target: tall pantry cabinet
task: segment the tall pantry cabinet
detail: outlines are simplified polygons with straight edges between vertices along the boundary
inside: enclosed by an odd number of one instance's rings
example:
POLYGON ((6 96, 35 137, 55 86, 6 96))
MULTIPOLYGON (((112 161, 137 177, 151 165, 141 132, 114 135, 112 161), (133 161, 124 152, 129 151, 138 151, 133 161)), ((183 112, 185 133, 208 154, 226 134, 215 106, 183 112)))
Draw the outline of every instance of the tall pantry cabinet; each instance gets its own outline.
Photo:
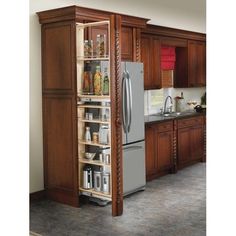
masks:
POLYGON ((123 210, 122 149, 121 120, 121 115, 120 60, 121 20, 120 16, 105 12, 101 12, 91 9, 73 6, 36 13, 42 26, 42 86, 43 108, 43 134, 44 156, 44 180, 46 193, 49 199, 79 207, 79 195, 84 195, 106 200, 112 201, 112 216, 121 215, 123 210), (88 93, 84 93, 82 86, 84 69, 88 64, 101 67, 105 62, 109 76, 109 93, 105 95, 101 94, 88 93), (99 56, 95 55, 88 59, 84 51, 84 40, 91 40, 90 34, 92 27, 107 27, 108 36, 107 40, 108 46, 108 50, 106 55, 99 56), (108 191, 95 191, 95 189, 83 189, 83 169, 88 163, 96 170, 105 170, 109 177, 109 183, 108 191), (107 143, 94 142, 94 140, 88 142, 84 139, 86 126, 97 133, 102 125, 106 125, 109 134, 107 143), (99 154, 105 149, 111 160, 106 163, 99 161, 99 154), (85 158, 85 152, 96 153, 96 157, 92 161, 85 158), (107 109, 109 113, 105 121, 101 118, 101 113, 107 109), (85 113, 93 113, 93 120, 88 120, 85 113))

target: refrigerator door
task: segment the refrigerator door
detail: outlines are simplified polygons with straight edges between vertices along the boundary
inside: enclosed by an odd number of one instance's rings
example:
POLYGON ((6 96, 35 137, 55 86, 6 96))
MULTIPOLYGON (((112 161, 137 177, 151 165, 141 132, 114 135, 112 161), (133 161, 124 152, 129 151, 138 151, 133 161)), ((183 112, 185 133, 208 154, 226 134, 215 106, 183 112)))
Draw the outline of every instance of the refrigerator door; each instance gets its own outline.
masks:
POLYGON ((139 141, 144 139, 144 92, 143 69, 143 63, 126 62, 122 62, 122 74, 123 78, 122 80, 123 102, 123 144, 126 144, 139 141))
POLYGON ((127 145, 123 146, 123 191, 124 195, 128 195, 129 194, 145 188, 146 181, 145 178, 145 143, 143 140, 142 142, 138 142, 130 145, 127 145))

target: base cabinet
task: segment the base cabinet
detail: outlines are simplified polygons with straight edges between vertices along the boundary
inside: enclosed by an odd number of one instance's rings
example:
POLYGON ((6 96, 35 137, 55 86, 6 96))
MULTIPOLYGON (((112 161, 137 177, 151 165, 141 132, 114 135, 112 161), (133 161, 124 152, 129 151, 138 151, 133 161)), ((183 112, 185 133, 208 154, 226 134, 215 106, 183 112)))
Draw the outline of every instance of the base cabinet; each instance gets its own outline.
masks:
POLYGON ((169 173, 174 173, 178 170, 200 161, 205 162, 206 160, 206 120, 205 115, 201 115, 195 117, 178 119, 159 123, 146 124, 145 129, 145 138, 146 166, 146 180, 148 181, 169 173))
POLYGON ((150 180, 170 172, 173 166, 173 121, 169 122, 165 122, 160 124, 146 125, 145 129, 146 151, 146 180, 150 180))
POLYGON ((180 169, 186 166, 194 163, 198 161, 203 161, 204 157, 204 135, 203 116, 198 117, 179 120, 177 123, 177 163, 178 169, 180 169))

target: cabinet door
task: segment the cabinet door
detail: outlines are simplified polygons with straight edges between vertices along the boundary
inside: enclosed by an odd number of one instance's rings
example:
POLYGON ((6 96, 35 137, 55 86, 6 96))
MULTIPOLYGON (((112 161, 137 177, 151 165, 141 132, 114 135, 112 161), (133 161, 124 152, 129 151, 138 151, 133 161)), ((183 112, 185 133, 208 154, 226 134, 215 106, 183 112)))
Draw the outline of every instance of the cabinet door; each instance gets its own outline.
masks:
POLYGON ((205 86, 206 84, 206 44, 203 42, 193 41, 189 41, 188 44, 188 81, 189 87, 196 87, 205 86))
POLYGON ((202 42, 199 42, 197 47, 198 57, 198 62, 197 62, 199 66, 198 67, 198 74, 197 83, 195 83, 199 86, 206 86, 206 43, 202 42))
POLYGON ((159 133, 156 134, 156 145, 157 151, 156 149, 157 155, 157 170, 160 171, 171 169, 172 165, 173 153, 173 132, 171 131, 167 132, 159 133))
POLYGON ((155 148, 155 132, 153 127, 151 126, 145 128, 145 147, 146 171, 146 175, 148 179, 148 176, 155 174, 157 170, 157 166, 155 148))
POLYGON ((198 54, 198 50, 197 43, 193 41, 189 41, 188 46, 188 81, 189 87, 194 87, 196 85, 198 74, 198 58, 197 60, 198 54))
POLYGON ((190 133, 191 147, 191 160, 198 160, 203 159, 204 143, 204 138, 203 127, 201 126, 196 126, 198 127, 193 127, 190 129, 191 135, 190 133))
POLYGON ((144 72, 144 89, 148 89, 153 87, 152 82, 153 84, 152 77, 152 67, 151 62, 152 64, 151 55, 151 51, 152 39, 149 35, 143 34, 141 37, 141 62, 143 62, 144 72))
POLYGON ((121 31, 121 60, 124 61, 133 61, 133 39, 134 41, 133 32, 133 28, 131 27, 126 27, 122 26, 121 31))
POLYGON ((144 66, 144 89, 156 89, 161 88, 161 80, 160 59, 160 42, 159 38, 153 36, 148 34, 142 34, 141 39, 141 62, 143 62, 144 66))
POLYGON ((152 69, 153 67, 152 74, 152 80, 153 86, 157 88, 161 88, 161 55, 160 50, 161 52, 161 46, 160 39, 156 37, 153 37, 152 44, 153 42, 152 55, 152 69))
POLYGON ((178 150, 177 159, 178 167, 183 165, 187 163, 191 160, 191 156, 190 139, 190 129, 192 128, 183 128, 178 130, 178 138, 177 136, 178 144, 178 150))

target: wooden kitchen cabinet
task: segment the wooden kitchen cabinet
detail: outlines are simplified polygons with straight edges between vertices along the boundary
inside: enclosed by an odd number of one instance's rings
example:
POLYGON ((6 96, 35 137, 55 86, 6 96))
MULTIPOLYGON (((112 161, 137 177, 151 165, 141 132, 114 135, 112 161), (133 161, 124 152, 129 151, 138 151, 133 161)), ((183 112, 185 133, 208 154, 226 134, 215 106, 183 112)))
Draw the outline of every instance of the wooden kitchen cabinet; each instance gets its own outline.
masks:
POLYGON ((188 43, 188 83, 189 87, 197 87, 206 86, 206 44, 205 42, 189 40, 188 43))
POLYGON ((146 125, 145 129, 146 157, 146 179, 151 180, 157 177, 165 174, 170 173, 173 167, 173 121, 163 122, 164 123, 156 124, 146 125))
POLYGON ((160 47, 161 43, 159 37, 154 36, 150 34, 141 33, 141 62, 143 62, 144 68, 144 89, 156 89, 161 88, 161 73, 160 64, 161 66, 160 59, 160 52, 161 48, 160 47))
POLYGON ((122 146, 117 144, 122 142, 122 126, 117 115, 121 113, 120 91, 116 90, 121 82, 119 67, 120 68, 120 60, 117 60, 120 54, 120 43, 121 17, 107 12, 102 12, 91 9, 74 6, 70 6, 37 13, 42 27, 42 86, 43 108, 43 128, 44 174, 45 196, 52 200, 77 207, 80 205, 79 196, 83 194, 112 202, 112 216, 122 215, 123 209, 123 194, 122 189, 123 183, 122 146), (95 192, 93 188, 88 189, 83 188, 83 168, 86 164, 90 164, 94 170, 100 166, 104 167, 105 163, 97 163, 84 159, 84 153, 100 148, 110 148, 110 164, 106 166, 110 174, 109 178, 110 188, 106 193, 99 191, 95 192), (86 142, 85 137, 85 127, 95 125, 96 127, 105 122, 95 119, 88 123, 85 114, 87 112, 96 109, 96 112, 104 107, 96 103, 97 98, 101 104, 102 100, 110 103, 105 107, 109 109, 111 115, 108 123, 111 134, 109 144, 86 142), (99 66, 102 62, 106 61, 109 74, 109 94, 105 95, 95 95, 94 92, 88 94, 83 88, 83 84, 85 63, 91 63, 96 62, 99 66), (97 34, 106 34, 110 41, 109 54, 100 56, 95 55, 92 59, 84 55, 84 39, 91 39, 96 40, 97 34), (88 104, 84 104, 83 99, 91 102, 88 104))
POLYGON ((177 47, 176 50, 176 64, 175 68, 174 87, 201 87, 206 86, 206 43, 203 41, 188 40, 188 46, 186 47, 177 47))
POLYGON ((121 29, 121 60, 124 61, 132 61, 134 60, 133 55, 133 53, 135 49, 134 44, 135 38, 135 34, 134 29, 133 27, 129 27, 123 26, 121 29))
POLYGON ((198 161, 204 161, 204 119, 203 115, 198 117, 188 118, 182 119, 177 121, 177 163, 178 169, 180 169, 186 166, 197 162, 198 161))

